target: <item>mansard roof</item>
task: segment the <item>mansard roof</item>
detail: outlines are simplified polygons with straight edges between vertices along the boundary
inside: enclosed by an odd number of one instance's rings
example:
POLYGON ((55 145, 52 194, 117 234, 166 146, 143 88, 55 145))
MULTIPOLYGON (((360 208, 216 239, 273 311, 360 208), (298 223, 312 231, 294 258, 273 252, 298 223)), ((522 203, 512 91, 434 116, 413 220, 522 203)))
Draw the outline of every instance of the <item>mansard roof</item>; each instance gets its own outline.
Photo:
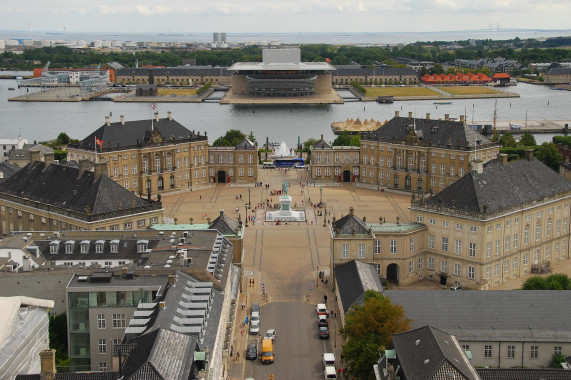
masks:
POLYGON ((421 145, 442 146, 452 148, 450 149, 472 150, 476 147, 482 147, 493 143, 488 139, 477 132, 463 122, 459 122, 450 120, 441 120, 401 117, 397 116, 390 120, 381 127, 372 132, 362 136, 362 142, 367 141, 402 142, 412 143, 421 145))
POLYGON ((78 147, 71 144, 68 146, 89 150, 95 150, 95 137, 103 142, 102 150, 132 147, 163 142, 178 142, 191 140, 196 141, 207 140, 206 132, 203 136, 198 132, 191 131, 173 119, 168 117, 160 119, 150 119, 120 122, 106 123, 82 140, 78 147))
POLYGON ((527 159, 523 159, 502 164, 501 160, 497 159, 490 161, 485 165, 482 173, 473 170, 451 185, 428 200, 426 204, 430 206, 439 206, 466 212, 489 213, 495 213, 525 204, 571 191, 571 183, 535 158, 531 157, 527 159))
POLYGON ((86 207, 89 207, 91 215, 102 214, 117 211, 120 202, 122 210, 135 209, 149 205, 149 203, 130 192, 105 175, 96 178, 94 172, 86 171, 81 174, 78 168, 53 164, 46 167, 46 163, 37 161, 29 164, 17 172, 9 179, 0 184, 0 196, 16 198, 27 202, 32 201, 66 210, 82 213, 86 213, 86 207))

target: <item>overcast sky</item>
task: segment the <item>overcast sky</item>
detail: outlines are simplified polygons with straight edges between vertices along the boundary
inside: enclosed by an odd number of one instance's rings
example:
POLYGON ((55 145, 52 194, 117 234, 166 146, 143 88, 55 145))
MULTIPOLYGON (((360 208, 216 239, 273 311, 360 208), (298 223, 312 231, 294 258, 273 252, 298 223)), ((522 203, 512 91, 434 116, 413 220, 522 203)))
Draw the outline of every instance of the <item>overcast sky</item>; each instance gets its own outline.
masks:
POLYGON ((0 30, 10 30, 61 31, 88 32, 155 33, 191 33, 220 31, 236 33, 366 32, 421 32, 497 28, 505 28, 570 29, 571 1, 565 0, 323 0, 129 0, 0 0, 0 30))

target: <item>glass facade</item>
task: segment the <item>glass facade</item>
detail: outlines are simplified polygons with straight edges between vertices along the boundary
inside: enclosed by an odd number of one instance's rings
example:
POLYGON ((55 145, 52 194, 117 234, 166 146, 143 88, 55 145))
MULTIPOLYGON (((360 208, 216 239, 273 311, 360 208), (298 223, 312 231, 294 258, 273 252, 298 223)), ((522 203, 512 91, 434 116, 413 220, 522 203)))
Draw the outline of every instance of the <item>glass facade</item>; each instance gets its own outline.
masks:
POLYGON ((263 72, 248 74, 246 77, 248 84, 249 93, 254 96, 269 97, 295 97, 312 95, 315 91, 317 82, 317 75, 310 73, 304 73, 303 71, 290 73, 286 72, 269 72, 265 71, 263 72))
POLYGON ((80 371, 91 370, 90 355, 90 339, 89 312, 90 308, 119 307, 129 307, 136 308, 139 302, 152 302, 153 298, 155 292, 150 290, 139 290, 135 291, 106 291, 84 292, 68 292, 68 325, 70 341, 69 342, 69 351, 72 369, 76 371, 80 371))

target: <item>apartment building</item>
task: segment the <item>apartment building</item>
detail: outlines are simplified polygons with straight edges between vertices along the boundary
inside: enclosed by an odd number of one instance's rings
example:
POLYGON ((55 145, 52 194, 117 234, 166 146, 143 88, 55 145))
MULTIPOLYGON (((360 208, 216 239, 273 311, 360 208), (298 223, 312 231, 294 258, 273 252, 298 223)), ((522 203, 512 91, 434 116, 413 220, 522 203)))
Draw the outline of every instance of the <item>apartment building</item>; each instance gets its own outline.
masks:
POLYGON ((322 135, 320 140, 311 147, 311 177, 316 182, 355 182, 359 178, 360 168, 360 148, 355 146, 332 146, 324 141, 322 135))
POLYGON ((209 158, 208 162, 209 180, 213 183, 256 183, 258 167, 258 148, 257 143, 252 142, 247 139, 245 139, 235 146, 225 146, 209 147, 209 158))

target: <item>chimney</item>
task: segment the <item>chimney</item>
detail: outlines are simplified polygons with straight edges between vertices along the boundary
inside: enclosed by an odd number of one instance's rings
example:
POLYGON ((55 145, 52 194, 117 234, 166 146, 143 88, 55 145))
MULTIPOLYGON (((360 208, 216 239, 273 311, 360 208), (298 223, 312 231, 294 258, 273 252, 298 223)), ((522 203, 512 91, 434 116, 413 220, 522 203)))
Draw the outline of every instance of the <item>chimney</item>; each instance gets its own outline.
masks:
POLYGON ((395 111, 395 117, 399 117, 399 111, 397 111, 399 110, 395 111))
POLYGON ((168 276, 168 284, 172 286, 175 284, 175 275, 172 275, 172 274, 168 276))
POLYGON ((448 121, 449 119, 449 114, 445 114, 445 121, 448 121))
POLYGON ((427 113, 426 116, 426 120, 430 120, 430 113, 427 113))
POLYGON ((155 119, 155 121, 158 122, 159 120, 159 113, 157 112, 154 113, 155 119))
POLYGON ((124 115, 120 115, 120 122, 123 126, 125 123, 124 115))
POLYGON ((167 112, 168 116, 168 119, 171 120, 172 120, 172 112, 170 111, 167 112))
POLYGON ((84 160, 79 160, 79 174, 78 178, 80 178, 83 174, 86 171, 90 170, 91 166, 91 161, 87 159, 82 159, 84 160))
POLYGON ((55 350, 51 349, 48 349, 40 351, 41 369, 40 376, 40 380, 54 380, 56 375, 55 356, 55 350))
POLYGON ((109 116, 105 116, 105 122, 106 126, 110 126, 110 118, 109 116))
POLYGON ((472 162, 472 170, 476 171, 476 173, 481 174, 483 173, 483 161, 479 160, 477 160, 472 162))
POLYGON ((122 202, 120 201, 118 201, 117 208, 118 211, 122 210, 122 202))
POLYGON ((464 119, 464 115, 460 115, 459 119, 460 123, 464 123, 465 117, 464 119))
POLYGON ((44 156, 45 165, 46 167, 54 163, 54 153, 45 153, 44 156))
POLYGON ((223 218, 224 216, 224 210, 221 209, 220 212, 220 218, 223 218))
POLYGON ((101 163, 96 163, 94 166, 94 181, 98 180, 103 174, 107 175, 108 174, 107 167, 107 163, 105 162, 99 162, 101 163))
POLYGON ((502 165, 506 166, 508 162, 508 155, 506 154, 500 153, 499 155, 499 159, 502 165))
POLYGON ((525 157, 528 161, 532 161, 534 157, 534 150, 532 149, 526 149, 524 153, 525 157))
POLYGON ((133 199, 131 199, 131 208, 135 208, 135 200, 133 199))
POLYGON ((321 135, 321 141, 325 140, 324 139, 324 135, 322 133, 321 135))
POLYGON ((413 116, 413 112, 408 112, 408 116, 410 120, 413 116))
POLYGON ((40 151, 30 151, 30 154, 31 162, 36 162, 41 161, 41 158, 40 151))
POLYGON ((350 207, 349 213, 352 217, 354 214, 354 208, 352 207, 350 207))

